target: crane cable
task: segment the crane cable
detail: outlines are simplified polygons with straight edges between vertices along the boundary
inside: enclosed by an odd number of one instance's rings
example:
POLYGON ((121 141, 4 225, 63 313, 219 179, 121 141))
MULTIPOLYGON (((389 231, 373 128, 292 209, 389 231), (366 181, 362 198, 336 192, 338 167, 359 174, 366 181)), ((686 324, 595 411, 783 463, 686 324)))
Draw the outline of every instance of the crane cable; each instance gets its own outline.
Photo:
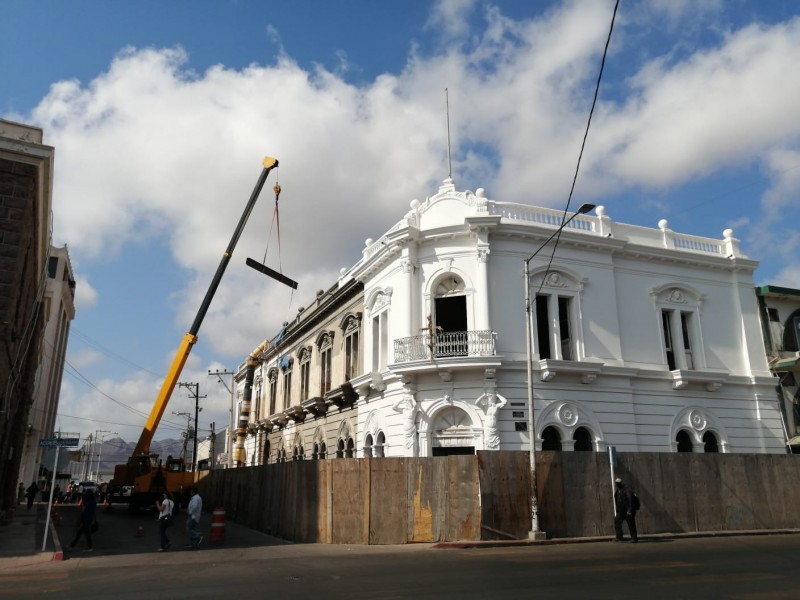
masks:
MULTIPOLYGON (((276 170, 276 182, 273 188, 275 196, 275 202, 273 211, 273 215, 267 240, 264 256, 262 262, 266 267, 266 261, 272 234, 273 226, 276 230, 278 243, 278 272, 282 274, 282 262, 279 213, 279 197, 282 189, 279 183, 279 176, 276 170)), ((291 310, 291 306, 293 301, 294 290, 293 288, 288 302, 287 313, 291 310)))
POLYGON ((272 228, 275 227, 277 232, 278 246, 279 272, 282 273, 282 266, 281 245, 280 232, 279 209, 279 198, 281 191, 281 187, 277 180, 277 175, 276 178, 276 183, 273 189, 275 196, 275 201, 272 220, 262 263, 266 264, 267 255, 272 233, 272 228))

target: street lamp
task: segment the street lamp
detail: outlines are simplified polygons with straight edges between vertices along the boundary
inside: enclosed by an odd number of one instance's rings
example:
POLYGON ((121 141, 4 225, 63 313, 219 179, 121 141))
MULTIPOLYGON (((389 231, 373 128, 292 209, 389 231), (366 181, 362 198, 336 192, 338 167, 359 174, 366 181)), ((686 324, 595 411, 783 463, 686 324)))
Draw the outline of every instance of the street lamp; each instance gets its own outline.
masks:
POLYGON ((532 374, 532 331, 529 267, 530 261, 579 214, 585 214, 595 208, 594 204, 585 203, 579 207, 578 211, 561 224, 558 228, 535 252, 524 261, 524 275, 526 322, 525 326, 526 332, 527 368, 527 394, 529 446, 530 487, 531 521, 530 539, 543 539, 547 536, 539 527, 535 452, 535 428, 534 405, 532 374))

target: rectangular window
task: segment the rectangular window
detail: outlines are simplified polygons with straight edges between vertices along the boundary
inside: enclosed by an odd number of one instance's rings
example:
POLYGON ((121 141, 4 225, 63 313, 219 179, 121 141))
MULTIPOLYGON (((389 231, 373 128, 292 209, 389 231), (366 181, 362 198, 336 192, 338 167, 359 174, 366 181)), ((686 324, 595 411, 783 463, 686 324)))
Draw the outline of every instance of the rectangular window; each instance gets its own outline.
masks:
POLYGON ((666 357, 669 370, 684 369, 694 370, 695 366, 692 343, 693 326, 692 321, 694 315, 690 312, 680 312, 669 310, 662 310, 661 315, 666 357))
POLYGON ((383 312, 375 317, 373 321, 372 333, 373 337, 373 370, 379 371, 385 369, 387 364, 388 340, 388 324, 387 313, 383 312))
POLYGON ((571 299, 568 297, 558 297, 559 323, 559 329, 561 353, 561 359, 566 360, 573 360, 572 343, 570 320, 570 309, 571 299))
POLYGON ((277 376, 270 379, 269 396, 269 415, 274 415, 276 410, 277 390, 277 376))
POLYGON ((349 381, 358 375, 359 345, 359 335, 358 331, 354 331, 345 338, 345 380, 349 381))
POLYGON ((292 374, 290 370, 284 371, 283 380, 284 386, 283 391, 284 403, 284 407, 288 408, 291 404, 291 400, 292 374))
POLYGON ((310 365, 310 360, 306 360, 305 362, 301 363, 300 368, 301 386, 301 390, 300 394, 302 400, 309 398, 310 365))
POLYGON ((690 332, 691 332, 691 325, 690 321, 691 317, 691 313, 682 312, 681 315, 681 325, 683 340, 683 346, 686 363, 686 368, 692 370, 695 368, 692 352, 690 332))
POLYGON ((255 419, 258 420, 261 418, 260 410, 261 412, 261 386, 259 385, 256 389, 254 408, 253 414, 255 419))
POLYGON ((331 364, 332 350, 330 345, 327 348, 321 351, 320 390, 321 395, 323 395, 330 391, 331 387, 331 364))
POLYGON ((662 313, 662 323, 666 355, 668 367, 671 371, 676 369, 676 365, 674 351, 670 321, 671 311, 663 310, 662 313))
POLYGON ((548 295, 537 295, 535 301, 535 308, 536 328, 538 347, 539 359, 549 359, 553 358, 551 354, 550 335, 550 321, 548 311, 548 295))

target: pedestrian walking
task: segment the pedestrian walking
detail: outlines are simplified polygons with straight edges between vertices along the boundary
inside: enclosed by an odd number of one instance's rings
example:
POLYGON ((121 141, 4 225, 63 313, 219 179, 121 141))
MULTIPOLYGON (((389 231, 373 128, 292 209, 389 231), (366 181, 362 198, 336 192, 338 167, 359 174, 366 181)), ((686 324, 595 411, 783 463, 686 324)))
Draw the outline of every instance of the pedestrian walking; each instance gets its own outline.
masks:
POLYGON ((632 543, 638 543, 638 538, 635 517, 636 511, 639 507, 634 507, 633 494, 625 485, 621 478, 616 478, 614 495, 615 509, 614 527, 615 531, 615 541, 618 542, 624 541, 622 526, 623 521, 627 523, 632 543))
POLYGON ((159 551, 165 551, 169 549, 171 543, 167 535, 167 529, 173 524, 172 519, 172 514, 174 507, 174 501, 170 499, 168 492, 163 492, 160 500, 156 500, 156 506, 159 511, 159 521, 160 543, 159 551))
POLYGON ((84 552, 93 552, 92 537, 91 539, 92 527, 96 520, 96 499, 92 490, 88 490, 82 495, 81 512, 79 522, 79 527, 74 538, 69 546, 69 550, 74 550, 75 546, 82 535, 85 535, 87 546, 84 552))
POLYGON ((39 491, 39 488, 35 481, 26 489, 27 506, 28 510, 30 510, 35 499, 36 495, 39 491))
POLYGON ((195 530, 200 520, 202 512, 202 499, 196 487, 191 489, 192 496, 187 507, 186 531, 190 542, 184 547, 197 549, 203 540, 203 536, 195 530))

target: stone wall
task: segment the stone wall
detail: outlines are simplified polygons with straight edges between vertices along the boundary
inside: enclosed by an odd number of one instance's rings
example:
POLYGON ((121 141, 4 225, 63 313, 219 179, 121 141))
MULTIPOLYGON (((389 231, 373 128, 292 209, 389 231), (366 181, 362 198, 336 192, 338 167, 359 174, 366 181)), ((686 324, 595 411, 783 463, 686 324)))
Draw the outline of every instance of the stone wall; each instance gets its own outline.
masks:
POLYGON ((0 477, 0 506, 4 509, 13 505, 16 494, 17 476, 33 391, 42 326, 39 308, 38 292, 43 282, 37 263, 36 233, 37 229, 37 206, 38 168, 31 164, 0 158, 0 384, 0 477))

